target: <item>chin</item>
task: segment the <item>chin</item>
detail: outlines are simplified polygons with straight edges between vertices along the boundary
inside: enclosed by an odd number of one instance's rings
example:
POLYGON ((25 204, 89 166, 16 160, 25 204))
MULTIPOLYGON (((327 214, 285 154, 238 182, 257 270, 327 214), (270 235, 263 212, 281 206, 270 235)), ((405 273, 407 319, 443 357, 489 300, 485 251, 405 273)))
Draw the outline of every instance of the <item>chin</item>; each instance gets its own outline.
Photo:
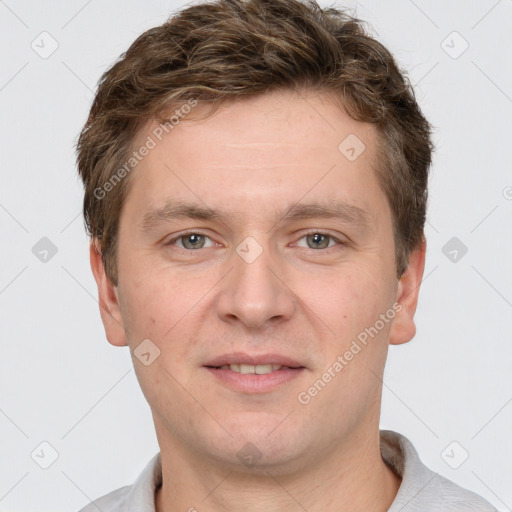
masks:
POLYGON ((230 438, 224 431, 222 438, 208 439, 208 445, 202 448, 205 453, 209 453, 216 462, 226 466, 232 471, 254 474, 264 474, 268 472, 276 475, 292 473, 307 464, 307 456, 313 449, 314 439, 298 429, 296 423, 290 422, 288 429, 279 424, 273 416, 272 421, 256 422, 245 421, 241 428, 232 428, 228 431, 234 436, 230 438))

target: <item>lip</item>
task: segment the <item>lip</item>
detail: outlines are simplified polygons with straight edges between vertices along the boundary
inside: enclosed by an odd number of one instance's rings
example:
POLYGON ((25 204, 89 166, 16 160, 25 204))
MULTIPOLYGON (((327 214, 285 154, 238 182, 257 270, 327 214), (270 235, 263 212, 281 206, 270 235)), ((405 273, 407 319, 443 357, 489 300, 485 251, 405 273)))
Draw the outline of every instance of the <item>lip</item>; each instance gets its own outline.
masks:
POLYGON ((270 353, 266 354, 251 355, 239 352, 235 352, 221 355, 207 362, 204 366, 207 367, 219 367, 224 365, 237 364, 258 365, 277 364, 288 367, 292 369, 299 369, 305 367, 297 361, 283 355, 270 353))
POLYGON ((238 373, 229 369, 220 369, 213 367, 204 368, 217 380, 222 384, 236 391, 244 393, 266 393, 270 392, 300 376, 305 371, 305 367, 297 368, 282 368, 273 372, 261 375, 257 374, 244 374, 238 373))
POLYGON ((289 357, 279 354, 266 353, 268 354, 251 355, 239 352, 234 353, 224 354, 211 360, 204 365, 205 369, 218 381, 223 385, 228 387, 236 391, 246 393, 265 393, 270 392, 300 376, 307 369, 297 361, 289 357), (240 363, 250 365, 263 365, 274 364, 284 366, 280 369, 266 374, 243 374, 227 369, 220 369, 221 366, 240 363))

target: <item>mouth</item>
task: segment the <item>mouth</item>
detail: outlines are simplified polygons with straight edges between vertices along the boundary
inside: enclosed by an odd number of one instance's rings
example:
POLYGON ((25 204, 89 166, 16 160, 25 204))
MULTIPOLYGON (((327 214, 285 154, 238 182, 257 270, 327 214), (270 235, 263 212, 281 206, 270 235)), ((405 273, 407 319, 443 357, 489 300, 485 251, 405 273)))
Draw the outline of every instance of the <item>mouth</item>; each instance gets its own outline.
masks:
POLYGON ((262 375, 285 369, 299 369, 305 367, 297 361, 287 356, 276 354, 264 354, 252 355, 240 352, 221 355, 206 363, 205 367, 221 370, 230 370, 237 373, 244 374, 253 374, 262 375))
POLYGON ((245 354, 237 353, 223 355, 207 363, 205 367, 221 384, 237 391, 247 393, 258 393, 269 392, 299 376, 306 368, 296 361, 280 355, 271 354, 252 356, 245 354))
MULTIPOLYGON (((290 367, 279 364, 265 364, 253 365, 240 363, 238 364, 232 364, 219 366, 214 368, 221 370, 230 370, 237 373, 244 374, 252 374, 263 375, 267 374, 283 369, 292 369, 290 367)), ((292 368, 297 369, 299 368, 292 368)))

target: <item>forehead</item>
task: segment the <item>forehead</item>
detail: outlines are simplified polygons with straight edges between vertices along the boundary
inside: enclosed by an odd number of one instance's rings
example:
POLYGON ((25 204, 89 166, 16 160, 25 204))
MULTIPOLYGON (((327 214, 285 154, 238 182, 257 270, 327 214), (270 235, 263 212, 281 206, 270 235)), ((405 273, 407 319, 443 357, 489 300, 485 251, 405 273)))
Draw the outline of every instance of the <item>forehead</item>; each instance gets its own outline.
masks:
POLYGON ((139 132, 133 145, 135 149, 143 145, 150 139, 152 148, 136 167, 130 195, 135 195, 137 200, 153 207, 162 206, 172 197, 206 203, 215 208, 237 194, 238 203, 231 205, 239 211, 246 205, 274 206, 276 202, 286 204, 299 201, 307 195, 308 200, 321 196, 327 200, 350 199, 354 202, 365 202, 365 197, 379 192, 375 171, 377 160, 375 127, 353 120, 326 94, 302 94, 280 91, 236 101, 222 106, 213 115, 205 117, 205 107, 199 104, 180 118, 177 114, 164 132, 157 121, 148 122, 139 132))
MULTIPOLYGON (((184 143, 190 136, 201 137, 201 140, 193 140, 197 150, 194 154, 188 154, 187 159, 206 156, 204 150, 213 149, 214 145, 222 147, 222 151, 207 151, 210 166, 218 160, 224 165, 225 155, 229 152, 229 158, 235 158, 235 163, 250 164, 247 160, 247 154, 257 161, 259 157, 272 159, 282 157, 279 163, 283 165, 288 158, 293 165, 292 158, 299 154, 303 156, 305 150, 322 149, 329 156, 337 158, 343 149, 349 149, 346 145, 340 148, 340 144, 349 136, 353 147, 355 141, 358 151, 364 148, 369 150, 365 156, 370 157, 374 149, 376 132, 374 126, 352 119, 331 93, 314 93, 310 91, 295 92, 289 91, 274 91, 269 93, 225 103, 212 116, 206 116, 210 106, 199 104, 185 114, 184 107, 175 109, 175 115, 171 115, 173 123, 163 136, 164 139, 173 136, 177 145, 184 143)), ((154 121, 144 127, 142 135, 158 129, 159 124, 154 121)), ((312 158, 318 158, 318 154, 311 153, 312 158)), ((350 159, 354 156, 349 153, 344 154, 350 159)), ((178 160, 181 155, 176 155, 178 160)))

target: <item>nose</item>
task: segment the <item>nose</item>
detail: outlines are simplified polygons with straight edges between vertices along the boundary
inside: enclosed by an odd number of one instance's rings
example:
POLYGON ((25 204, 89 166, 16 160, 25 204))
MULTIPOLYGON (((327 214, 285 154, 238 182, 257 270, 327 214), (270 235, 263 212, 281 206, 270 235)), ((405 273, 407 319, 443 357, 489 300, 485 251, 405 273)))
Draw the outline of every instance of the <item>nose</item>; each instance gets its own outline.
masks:
POLYGON ((222 320, 233 324, 242 323, 245 327, 253 330, 268 327, 291 318, 295 310, 296 300, 290 287, 285 283, 284 274, 277 260, 268 249, 264 249, 254 261, 250 258, 245 258, 242 252, 233 254, 233 268, 222 282, 217 302, 217 313, 222 320))

